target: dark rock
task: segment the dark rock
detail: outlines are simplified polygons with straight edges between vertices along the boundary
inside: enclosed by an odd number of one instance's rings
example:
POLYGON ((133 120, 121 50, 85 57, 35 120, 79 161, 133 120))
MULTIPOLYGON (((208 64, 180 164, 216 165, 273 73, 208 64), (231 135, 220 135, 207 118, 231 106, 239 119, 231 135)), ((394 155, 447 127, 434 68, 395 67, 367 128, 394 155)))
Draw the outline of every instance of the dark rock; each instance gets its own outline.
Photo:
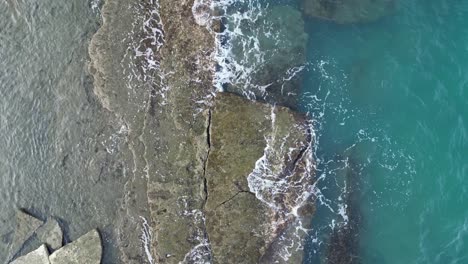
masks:
POLYGON ((346 205, 345 207, 346 219, 343 223, 339 223, 332 231, 326 254, 326 264, 361 264, 361 259, 359 253, 360 237, 360 233, 362 226, 362 215, 360 206, 361 182, 362 181, 359 167, 357 166, 356 155, 352 153, 348 158, 348 162, 349 164, 343 172, 344 180, 346 181, 345 200, 346 205))

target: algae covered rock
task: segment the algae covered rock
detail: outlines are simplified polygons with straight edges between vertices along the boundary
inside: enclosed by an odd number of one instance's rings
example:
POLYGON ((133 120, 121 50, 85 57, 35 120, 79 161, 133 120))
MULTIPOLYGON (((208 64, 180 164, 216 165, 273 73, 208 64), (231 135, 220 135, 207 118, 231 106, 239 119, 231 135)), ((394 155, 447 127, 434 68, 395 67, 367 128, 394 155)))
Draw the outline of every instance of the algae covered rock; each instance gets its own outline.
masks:
MULTIPOLYGON (((297 234, 283 232, 294 223, 294 208, 302 208, 303 204, 296 204, 314 180, 302 170, 311 143, 307 123, 304 117, 286 108, 250 101, 233 94, 221 93, 216 96, 211 116, 210 135, 210 150, 206 166, 207 198, 205 207, 206 217, 206 228, 211 244, 212 255, 214 263, 265 263, 279 261, 280 256, 271 250, 281 251, 286 246, 277 240, 281 239, 286 241, 297 234), (268 168, 273 174, 263 173, 259 167, 268 168), (271 147, 277 149, 270 153, 271 147)), ((290 255, 303 255, 302 251, 294 252, 290 255)))
POLYGON ((37 249, 31 252, 24 256, 18 258, 9 264, 49 264, 49 253, 46 246, 42 245, 37 249))
POLYGON ((392 13, 395 9, 396 5, 396 0, 303 0, 303 10, 306 15, 334 21, 340 24, 364 22, 368 22, 377 20, 392 13))
POLYGON ((102 256, 102 250, 101 239, 99 234, 97 230, 92 230, 75 241, 63 247, 56 251, 51 255, 49 259, 51 264, 81 264, 85 263, 90 264, 100 264, 102 256))
POLYGON ((235 62, 242 67, 235 69, 238 74, 237 78, 227 85, 227 91, 236 93, 250 98, 264 101, 275 104, 296 108, 302 80, 300 74, 306 61, 306 48, 308 37, 304 30, 304 23, 301 13, 295 8, 288 6, 274 6, 261 11, 256 19, 238 21, 238 29, 243 33, 232 35, 232 51, 235 62))

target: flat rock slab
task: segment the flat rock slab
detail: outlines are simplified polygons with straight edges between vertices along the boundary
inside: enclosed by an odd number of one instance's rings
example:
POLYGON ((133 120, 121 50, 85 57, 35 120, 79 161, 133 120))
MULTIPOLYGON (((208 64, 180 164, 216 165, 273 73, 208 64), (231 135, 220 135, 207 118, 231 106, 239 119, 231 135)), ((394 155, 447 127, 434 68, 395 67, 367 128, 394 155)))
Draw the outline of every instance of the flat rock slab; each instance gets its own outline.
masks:
POLYGON ((49 253, 47 248, 44 244, 37 249, 31 252, 24 256, 20 257, 9 264, 50 264, 49 259, 49 253))
MULTIPOLYGON (((211 115, 210 136, 210 150, 206 166, 207 200, 205 207, 206 217, 206 228, 211 244, 213 263, 278 263, 274 260, 259 262, 267 254, 272 254, 269 250, 271 242, 277 238, 272 222, 279 217, 272 207, 278 208, 281 214, 296 206, 289 201, 295 201, 307 185, 312 183, 300 169, 305 157, 304 153, 310 142, 305 117, 284 107, 277 107, 267 104, 250 101, 233 94, 225 93, 217 93, 211 115), (248 181, 249 176, 255 172, 259 163, 262 159, 266 160, 264 164, 272 174, 271 177, 260 171, 253 176, 253 182, 248 181), (296 189, 295 182, 301 185, 296 189), (274 186, 279 186, 277 192, 274 186)), ((303 255, 302 251, 295 254, 303 255)))
POLYGON ((57 220, 53 219, 54 218, 49 218, 44 225, 39 228, 36 233, 40 241, 46 244, 50 249, 55 250, 59 249, 63 244, 62 245, 63 237, 63 233, 57 220))
POLYGON ((22 210, 17 210, 16 219, 16 227, 14 237, 10 247, 9 253, 8 260, 10 260, 19 252, 23 245, 34 233, 43 223, 42 221, 28 214, 22 210))
POLYGON ((99 234, 97 230, 92 230, 75 241, 63 247, 56 251, 51 255, 49 259, 51 264, 100 264, 102 256, 102 248, 101 239, 99 234))

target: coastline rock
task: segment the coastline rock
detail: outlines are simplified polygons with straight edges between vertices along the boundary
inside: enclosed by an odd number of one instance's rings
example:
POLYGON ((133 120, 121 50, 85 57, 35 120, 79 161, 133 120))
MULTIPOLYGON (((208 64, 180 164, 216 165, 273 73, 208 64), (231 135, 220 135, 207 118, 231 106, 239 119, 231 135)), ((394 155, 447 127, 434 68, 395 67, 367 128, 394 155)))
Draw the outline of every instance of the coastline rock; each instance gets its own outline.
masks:
POLYGON ((342 24, 365 22, 369 22, 377 20, 392 13, 396 8, 396 0, 303 0, 303 11, 305 15, 333 21, 337 23, 342 24))
MULTIPOLYGON (((214 94, 213 79, 216 68, 213 59, 215 48, 215 36, 204 25, 206 21, 193 16, 193 4, 210 2, 189 0, 175 4, 172 0, 149 1, 107 0, 102 9, 104 24, 92 41, 90 51, 92 62, 90 68, 95 78, 95 92, 104 107, 123 119, 128 127, 128 144, 132 149, 132 157, 135 162, 128 186, 128 203, 121 206, 128 210, 137 206, 139 213, 149 211, 144 232, 144 246, 132 245, 130 241, 140 241, 142 233, 134 231, 141 226, 123 224, 120 231, 124 240, 119 241, 124 263, 152 262, 157 263, 258 263, 271 249, 270 245, 291 226, 296 216, 291 206, 297 194, 289 193, 285 195, 275 194, 269 195, 282 210, 278 212, 251 192, 247 177, 254 171, 268 144, 266 138, 278 134, 274 144, 284 142, 286 147, 269 157, 278 161, 283 171, 277 180, 289 181, 299 174, 304 155, 295 148, 311 142, 303 126, 306 120, 288 109, 250 101, 231 94, 214 94), (299 135, 296 142, 293 138, 280 141, 290 130, 299 135), (133 6, 144 20, 134 24, 133 6), (138 75, 127 78, 123 73, 134 72, 138 75), (137 40, 137 46, 127 46, 132 39, 137 40), (135 68, 122 70, 122 65, 131 65, 135 68), (232 131, 225 130, 231 125, 238 126, 232 131), (223 101, 227 108, 219 112, 223 101), (234 158, 236 165, 225 162, 234 158), (225 120, 221 117, 225 114, 230 116, 225 120), (148 200, 145 204, 136 199, 148 200), (272 125, 274 118, 279 125, 272 125), (131 32, 128 37, 123 33, 131 32)), ((256 78, 282 80, 288 69, 305 63, 305 54, 297 51, 305 50, 303 26, 300 13, 292 10, 286 21, 278 15, 283 11, 279 9, 270 15, 270 25, 261 29, 265 36, 278 25, 289 24, 277 34, 291 34, 284 43, 285 49, 277 49, 272 39, 261 40, 270 53, 266 57, 275 59, 270 67, 259 70, 256 78), (289 26, 300 27, 298 36, 289 26), (285 56, 286 51, 294 55, 285 56)), ((272 95, 264 100, 279 104, 281 100, 295 108, 295 102, 286 102, 296 97, 285 92, 295 92, 298 86, 287 87, 278 82, 268 92, 272 95)), ((65 249, 68 245, 52 254, 51 259, 65 249)), ((258 190, 263 196, 267 196, 268 190, 258 190)))
POLYGON ((84 264, 82 263, 91 264, 100 264, 102 256, 102 250, 101 239, 99 234, 97 230, 93 230, 82 236, 72 243, 68 244, 54 252, 49 258, 51 264, 84 264))
POLYGON ((24 256, 22 256, 11 262, 9 263, 12 264, 50 264, 49 259, 49 253, 46 246, 42 245, 37 249, 31 252, 24 256))
MULTIPOLYGON (((312 185, 312 179, 299 171, 301 162, 305 160, 303 153, 310 144, 309 132, 304 117, 284 107, 276 107, 262 103, 250 101, 233 94, 220 93, 216 96, 211 116, 210 137, 210 150, 206 166, 207 198, 205 207, 207 232, 211 243, 213 263, 268 263, 267 258, 278 262, 280 257, 275 255, 270 245, 275 244, 279 247, 277 239, 287 239, 296 235, 291 232, 285 238, 286 230, 290 227, 296 217, 292 215, 293 207, 303 207, 295 203, 303 193, 304 189, 293 184, 308 186, 312 185), (275 175, 257 175, 258 179, 248 179, 250 175, 257 169, 265 156, 269 159, 262 164, 270 167, 275 175), (255 186, 255 180, 268 180, 270 185, 255 186), (278 148, 277 152, 264 154, 270 148, 278 148), (275 166, 282 171, 274 171, 275 166)), ((302 260, 303 252, 291 252, 302 260)))
POLYGON ((143 137, 147 146, 146 153, 148 160, 148 189, 147 194, 150 211, 150 224, 153 234, 150 248, 156 263, 190 263, 203 260, 209 261, 211 254, 206 234, 203 209, 205 201, 204 182, 205 161, 208 154, 207 131, 209 124, 209 111, 213 90, 213 77, 215 66, 212 57, 214 50, 214 37, 206 27, 198 25, 192 14, 193 0, 177 2, 169 0, 160 0, 160 13, 164 28, 164 44, 160 50, 160 68, 162 73, 171 73, 164 76, 164 84, 155 86, 154 107, 146 121, 147 132, 143 137))
POLYGON ((248 70, 242 73, 241 77, 232 84, 228 84, 226 90, 249 98, 296 109, 302 83, 301 71, 306 62, 306 53, 308 37, 304 30, 304 23, 301 12, 290 6, 274 6, 269 8, 255 20, 244 20, 239 24, 242 35, 232 38, 234 60, 248 70), (251 40, 257 38, 256 44, 251 40))
POLYGON ((42 221, 28 214, 19 208, 16 213, 16 226, 13 240, 10 246, 8 260, 10 260, 20 251, 24 244, 34 233, 43 223, 42 221))
POLYGON ((61 247, 62 247, 63 238, 63 234, 59 224, 58 221, 52 218, 49 218, 44 225, 39 228, 36 233, 38 238, 41 242, 46 244, 50 249, 54 251, 61 247))

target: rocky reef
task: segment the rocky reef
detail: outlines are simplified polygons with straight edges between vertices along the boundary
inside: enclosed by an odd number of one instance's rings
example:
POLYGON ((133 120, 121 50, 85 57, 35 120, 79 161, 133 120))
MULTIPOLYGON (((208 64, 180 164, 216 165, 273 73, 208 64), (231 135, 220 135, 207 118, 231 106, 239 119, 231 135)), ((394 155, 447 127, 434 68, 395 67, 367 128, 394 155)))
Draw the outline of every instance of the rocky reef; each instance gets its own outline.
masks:
MULTIPOLYGON (((307 226, 313 212, 311 189, 313 182, 312 131, 306 118, 290 109, 252 101, 236 95, 216 92, 213 84, 216 67, 214 59, 216 33, 220 27, 219 23, 200 23, 200 17, 193 17, 194 6, 200 1, 147 0, 143 1, 107 0, 102 9, 103 25, 93 38, 90 48, 91 70, 94 76, 95 93, 105 109, 121 119, 128 131, 126 138, 127 148, 119 151, 129 151, 129 179, 126 186, 128 195, 122 205, 124 220, 119 228, 122 263, 260 263, 285 262, 283 258, 300 260, 303 253, 298 246, 304 235, 295 231, 307 226)), ((285 45, 287 50, 277 54, 270 48, 271 56, 276 62, 288 60, 263 71, 258 77, 299 65, 303 60, 287 57, 283 53, 296 49, 303 50, 305 36, 301 32, 299 44, 293 43, 285 45)), ((266 101, 275 104, 296 105, 282 100, 284 93, 277 89, 277 94, 266 101)), ((300 13, 289 10, 299 24, 300 13)), ((281 20, 278 25, 289 23, 281 20)), ((280 34, 286 34, 288 26, 280 34)))
POLYGON ((396 5, 396 0, 303 0, 303 11, 305 15, 333 21, 340 24, 367 22, 375 21, 394 12, 396 5))

